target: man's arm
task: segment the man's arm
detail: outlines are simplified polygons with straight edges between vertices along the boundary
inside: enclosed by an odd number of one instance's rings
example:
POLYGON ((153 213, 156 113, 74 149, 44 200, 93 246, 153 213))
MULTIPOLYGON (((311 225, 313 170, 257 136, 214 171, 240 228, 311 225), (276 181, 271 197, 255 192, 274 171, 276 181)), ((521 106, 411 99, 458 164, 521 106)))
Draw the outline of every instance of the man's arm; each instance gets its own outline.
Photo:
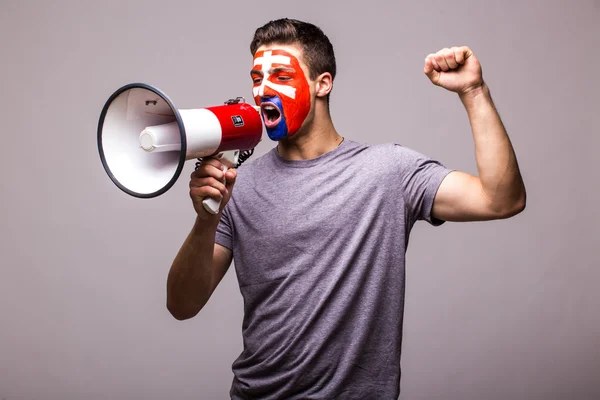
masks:
POLYGON ((167 308, 176 319, 183 320, 194 317, 205 305, 230 266, 232 259, 232 252, 227 248, 215 243, 215 237, 216 227, 208 227, 197 220, 174 260, 168 275, 167 284, 167 308))
POLYGON ((517 214, 525 208, 526 194, 514 150, 493 102, 489 90, 482 77, 481 67, 478 61, 468 47, 455 47, 451 49, 444 49, 435 54, 431 54, 426 58, 424 71, 433 83, 457 93, 466 109, 474 136, 478 176, 456 171, 447 175, 440 185, 433 204, 432 215, 436 218, 447 221, 477 221, 507 218, 517 214))
POLYGON ((176 319, 181 320, 192 318, 202 309, 227 271, 232 259, 232 251, 215 243, 216 230, 219 223, 222 211, 230 198, 237 173, 231 168, 225 175, 222 170, 222 164, 214 159, 205 159, 197 170, 192 173, 190 181, 190 194, 197 216, 194 226, 179 251, 169 271, 167 282, 167 308, 176 319), (217 200, 221 200, 220 212, 216 215, 208 214, 201 203, 207 197, 211 197, 217 200))

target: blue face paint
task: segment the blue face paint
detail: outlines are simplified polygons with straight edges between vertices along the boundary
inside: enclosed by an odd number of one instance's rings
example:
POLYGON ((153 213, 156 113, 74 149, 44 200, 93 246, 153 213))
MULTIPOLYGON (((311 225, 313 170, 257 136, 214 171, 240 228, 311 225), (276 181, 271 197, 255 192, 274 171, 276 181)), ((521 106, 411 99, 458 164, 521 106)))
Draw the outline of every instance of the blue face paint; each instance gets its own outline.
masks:
MULTIPOLYGON (((277 125, 273 127, 267 127, 265 128, 270 139, 276 141, 284 139, 288 137, 288 128, 286 119, 283 110, 283 106, 281 100, 278 96, 273 96, 275 97, 261 98, 261 104, 266 103, 272 103, 278 108, 281 115, 281 119, 277 125)), ((265 115, 262 111, 261 115, 263 119, 263 122, 265 122, 265 115)))

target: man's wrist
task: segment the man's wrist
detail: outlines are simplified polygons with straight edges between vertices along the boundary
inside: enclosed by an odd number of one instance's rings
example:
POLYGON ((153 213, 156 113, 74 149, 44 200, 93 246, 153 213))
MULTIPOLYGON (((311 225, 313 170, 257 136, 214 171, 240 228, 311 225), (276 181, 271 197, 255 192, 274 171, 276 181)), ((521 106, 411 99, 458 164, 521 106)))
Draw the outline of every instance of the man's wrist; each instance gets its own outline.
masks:
POLYGON ((483 82, 482 84, 475 87, 471 88, 464 92, 459 94, 459 98, 466 108, 472 107, 478 104, 481 100, 490 99, 490 91, 488 86, 483 82))
POLYGON ((214 216, 209 216, 211 217, 205 219, 198 216, 197 215, 192 230, 193 235, 202 235, 208 232, 216 232, 219 222, 219 218, 215 218, 214 216))
POLYGON ((472 99, 476 98, 482 95, 485 95, 489 93, 489 89, 485 82, 482 81, 481 84, 471 87, 467 89, 463 92, 459 94, 459 98, 460 97, 462 101, 468 101, 472 99))

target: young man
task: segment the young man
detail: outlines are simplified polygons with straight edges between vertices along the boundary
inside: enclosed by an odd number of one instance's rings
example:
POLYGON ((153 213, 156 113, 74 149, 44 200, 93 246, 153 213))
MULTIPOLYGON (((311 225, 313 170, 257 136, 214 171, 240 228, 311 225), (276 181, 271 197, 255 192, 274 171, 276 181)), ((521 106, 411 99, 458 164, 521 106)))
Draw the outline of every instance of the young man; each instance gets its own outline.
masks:
POLYGON ((253 92, 269 136, 278 143, 272 151, 240 168, 223 174, 219 161, 207 159, 191 176, 190 193, 197 215, 195 224, 177 256, 168 275, 167 306, 175 318, 183 320, 195 316, 207 302, 233 260, 244 301, 243 351, 233 365, 234 378, 230 393, 232 398, 287 399, 396 399, 399 393, 401 337, 404 299, 405 253, 411 228, 418 219, 438 226, 447 221, 491 220, 513 216, 525 208, 525 191, 513 149, 493 104, 476 58, 468 47, 447 48, 426 56, 424 70, 432 83, 458 94, 466 109, 474 135, 479 176, 453 171, 417 152, 395 144, 368 146, 340 137, 331 120, 328 104, 336 69, 333 48, 321 29, 300 21, 284 19, 270 22, 257 30, 251 45, 253 92), (207 196, 222 200, 220 214, 209 215, 200 203, 207 196))

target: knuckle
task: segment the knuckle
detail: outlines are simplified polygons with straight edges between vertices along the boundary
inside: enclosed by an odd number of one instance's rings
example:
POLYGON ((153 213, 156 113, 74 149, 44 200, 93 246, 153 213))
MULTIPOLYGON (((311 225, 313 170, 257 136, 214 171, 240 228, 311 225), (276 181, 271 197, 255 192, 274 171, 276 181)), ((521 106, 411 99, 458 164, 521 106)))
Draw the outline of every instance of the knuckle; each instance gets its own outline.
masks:
POLYGON ((218 160, 217 159, 212 157, 207 157, 209 158, 204 158, 202 162, 206 162, 206 164, 211 165, 217 168, 221 168, 222 167, 222 163, 218 160))
POLYGON ((219 190, 210 186, 203 186, 199 187, 195 187, 190 189, 190 196, 193 200, 202 199, 209 197, 217 199, 222 199, 223 196, 219 190))
POLYGON ((192 179, 197 178, 195 179, 202 178, 208 176, 210 169, 211 168, 205 165, 200 165, 191 175, 191 177, 192 179))
POLYGON ((209 190, 213 190, 224 191, 225 189, 225 185, 212 177, 208 177, 203 179, 198 182, 200 184, 197 186, 202 187, 209 188, 209 190))
POLYGON ((192 179, 191 178, 189 185, 191 187, 200 187, 204 185, 202 183, 204 178, 197 177, 192 179))
POLYGON ((201 174, 205 174, 209 172, 210 171, 215 170, 220 171, 222 167, 221 163, 215 159, 211 158, 205 158, 199 163, 195 170, 192 174, 197 173, 201 174))
POLYGON ((212 166, 207 170, 208 174, 216 179, 222 179, 223 175, 224 174, 222 170, 214 166, 212 166))
POLYGON ((195 188, 191 188, 189 193, 191 198, 193 199, 201 197, 204 197, 202 189, 197 187, 193 187, 195 188))
POLYGON ((208 176, 197 180, 195 183, 195 186, 200 187, 214 187, 218 185, 218 181, 212 177, 208 176))
POLYGON ((210 188, 212 189, 210 190, 215 190, 221 193, 225 191, 225 186, 217 182, 211 182, 210 188))
POLYGON ((216 200, 221 200, 223 199, 223 195, 220 191, 215 188, 211 188, 209 195, 211 197, 215 199, 216 200))

